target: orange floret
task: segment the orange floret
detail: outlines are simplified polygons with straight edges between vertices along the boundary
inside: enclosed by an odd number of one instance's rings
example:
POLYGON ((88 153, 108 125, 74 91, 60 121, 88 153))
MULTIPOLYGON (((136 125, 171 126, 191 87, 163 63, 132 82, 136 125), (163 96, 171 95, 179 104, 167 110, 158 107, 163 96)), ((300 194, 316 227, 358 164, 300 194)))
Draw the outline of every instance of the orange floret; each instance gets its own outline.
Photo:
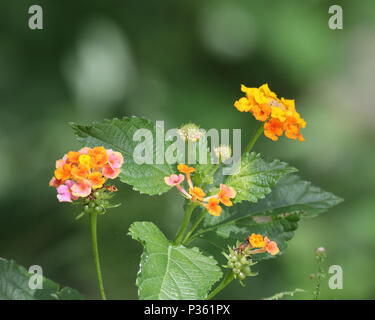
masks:
POLYGON ((80 154, 79 152, 71 151, 69 151, 67 155, 67 160, 68 158, 69 163, 76 164, 79 162, 79 158, 80 154))
POLYGON ((216 216, 220 216, 222 209, 219 205, 219 201, 220 202, 218 198, 214 197, 215 198, 211 198, 208 200, 208 204, 205 205, 206 208, 210 214, 216 216))
POLYGON ((193 172, 195 172, 195 168, 194 167, 190 167, 184 164, 180 163, 177 168, 181 173, 189 174, 193 172))
POLYGON ((244 97, 243 97, 236 101, 235 101, 234 105, 237 109, 238 111, 243 112, 247 112, 251 110, 252 106, 251 102, 248 99, 244 97))
POLYGON ((71 176, 76 180, 81 180, 86 179, 90 172, 88 167, 84 165, 80 164, 78 166, 74 166, 71 171, 71 176))
POLYGON ((254 116, 258 121, 262 121, 263 122, 267 120, 271 114, 271 109, 270 105, 266 104, 262 104, 262 105, 254 105, 251 111, 254 116))
POLYGON ((297 140, 295 139, 297 139, 300 141, 305 141, 301 133, 300 135, 300 126, 297 122, 297 119, 293 117, 288 117, 284 123, 283 126, 284 131, 285 129, 285 136, 291 139, 297 140))
POLYGON ((108 155, 105 148, 103 147, 96 147, 88 151, 88 155, 92 158, 90 158, 90 163, 93 168, 99 168, 104 166, 108 161, 108 155))
POLYGON ((267 238, 269 237, 265 237, 264 239, 266 244, 265 247, 268 253, 272 254, 270 255, 275 255, 279 253, 279 251, 280 251, 276 242, 275 241, 271 241, 267 238))
POLYGON ((272 118, 264 124, 264 134, 269 138, 274 141, 276 141, 278 140, 278 136, 281 136, 283 133, 283 124, 279 119, 273 118, 272 118))
POLYGON ((264 248, 266 246, 266 242, 264 240, 262 235, 253 233, 249 238, 248 236, 248 240, 252 247, 257 248, 264 248))
POLYGON ((68 180, 71 176, 71 165, 69 164, 63 164, 63 165, 57 168, 54 173, 56 178, 57 179, 63 181, 68 180))
POLYGON ((189 193, 192 197, 192 199, 190 200, 194 201, 196 200, 203 201, 204 196, 205 198, 205 194, 204 192, 201 188, 197 187, 193 187, 195 188, 189 188, 189 193))
POLYGON ((236 194, 236 192, 233 187, 228 187, 228 186, 224 184, 220 184, 220 190, 218 194, 218 197, 220 201, 221 202, 226 206, 232 206, 233 204, 230 200, 230 198, 235 198, 236 194))
POLYGON ((92 188, 95 189, 101 188, 105 182, 106 180, 102 175, 100 172, 94 172, 90 174, 89 174, 87 178, 90 183, 92 188))

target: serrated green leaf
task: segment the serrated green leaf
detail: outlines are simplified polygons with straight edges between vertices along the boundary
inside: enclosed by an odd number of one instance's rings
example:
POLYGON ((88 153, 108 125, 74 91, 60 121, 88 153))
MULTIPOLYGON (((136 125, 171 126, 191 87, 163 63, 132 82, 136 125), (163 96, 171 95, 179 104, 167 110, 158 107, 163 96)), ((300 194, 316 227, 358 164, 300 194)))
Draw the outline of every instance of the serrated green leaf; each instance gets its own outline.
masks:
MULTIPOLYGON (((76 124, 71 124, 79 141, 88 147, 103 146, 121 152, 124 157, 124 162, 123 169, 119 177, 122 182, 132 185, 137 191, 151 195, 161 194, 169 190, 170 186, 166 185, 163 177, 171 175, 174 171, 172 166, 165 161, 163 164, 156 164, 156 157, 157 151, 156 144, 155 123, 146 119, 134 117, 129 118, 125 117, 121 119, 105 120, 102 122, 97 122, 87 126, 76 124), (153 164, 144 163, 138 165, 133 158, 134 150, 139 143, 133 140, 134 133, 139 129, 145 129, 150 130, 153 136, 153 164)), ((164 144, 164 150, 168 147, 171 142, 164 144)))
POLYGON ((136 240, 142 243, 144 250, 141 257, 140 268, 137 280, 139 299, 161 300, 180 299, 204 299, 207 295, 213 284, 219 280, 222 276, 222 272, 214 258, 203 255, 197 248, 187 248, 182 245, 175 246, 169 242, 157 226, 150 222, 134 222, 129 229, 129 234, 136 240))
POLYGON ((304 213, 304 216, 312 217, 326 211, 330 208, 341 203, 343 199, 321 189, 321 188, 314 186, 310 182, 302 180, 298 175, 286 175, 280 179, 272 191, 266 198, 261 200, 257 204, 245 202, 239 205, 239 211, 248 211, 255 214, 260 213, 267 215, 276 215, 289 214, 293 212, 300 212, 304 213))
MULTIPOLYGON (((220 217, 206 216, 203 222, 197 229, 195 234, 193 234, 193 238, 200 238, 205 240, 222 250, 228 245, 234 245, 236 241, 242 241, 253 232, 262 234, 277 242, 281 251, 287 246, 286 241, 290 240, 294 235, 294 231, 298 226, 298 221, 303 217, 310 217, 315 216, 340 203, 342 199, 332 194, 314 186, 309 182, 301 180, 297 175, 287 175, 282 177, 272 190, 272 193, 268 195, 257 203, 243 202, 224 209, 220 217)), ((264 254, 257 257, 266 258, 271 256, 264 254)))
POLYGON ((9 261, 3 258, 0 258, 0 300, 79 300, 83 298, 77 291, 68 287, 65 287, 59 291, 59 285, 48 279, 43 276, 43 289, 31 289, 29 286, 29 282, 30 278, 33 274, 28 273, 26 269, 13 261, 9 261))
POLYGON ((274 160, 270 162, 264 161, 259 154, 253 153, 245 153, 241 160, 241 167, 238 173, 232 175, 226 180, 226 184, 233 187, 237 192, 236 198, 232 202, 237 203, 244 201, 256 202, 264 197, 271 192, 271 189, 283 175, 297 171, 297 169, 289 166, 285 163, 278 160, 274 160))

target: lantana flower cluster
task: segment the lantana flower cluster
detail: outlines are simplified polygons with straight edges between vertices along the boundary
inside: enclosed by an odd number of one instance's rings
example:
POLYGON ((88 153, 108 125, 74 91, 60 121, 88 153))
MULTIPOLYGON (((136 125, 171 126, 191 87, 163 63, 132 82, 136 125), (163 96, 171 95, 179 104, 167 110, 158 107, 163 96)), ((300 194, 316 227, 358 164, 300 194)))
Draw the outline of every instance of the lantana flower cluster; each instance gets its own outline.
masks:
POLYGON ((70 151, 61 159, 56 161, 56 169, 49 185, 56 188, 58 193, 57 196, 59 202, 71 202, 80 198, 85 198, 91 195, 96 190, 102 188, 107 179, 115 179, 120 173, 124 160, 122 154, 111 149, 106 149, 102 146, 93 148, 84 147, 78 151, 70 151))
POLYGON ((274 241, 269 240, 267 236, 263 238, 263 236, 262 235, 253 233, 253 234, 246 239, 251 248, 256 248, 256 249, 249 252, 249 254, 262 253, 267 251, 270 255, 275 255, 279 253, 279 249, 276 242, 274 241))
POLYGON ((177 168, 180 174, 173 174, 164 178, 165 183, 170 186, 175 186, 186 198, 198 203, 207 209, 210 214, 216 216, 220 216, 222 209, 220 203, 226 206, 232 206, 233 204, 231 200, 236 197, 236 191, 231 187, 224 184, 220 184, 220 189, 217 194, 206 197, 205 193, 200 187, 194 186, 191 178, 191 174, 196 171, 194 167, 190 167, 186 165, 181 163, 177 168), (186 180, 189 187, 188 193, 181 184, 185 179, 186 175, 186 180))
POLYGON ((295 108, 295 101, 290 99, 283 98, 279 99, 276 94, 269 89, 268 84, 264 84, 258 88, 249 88, 241 84, 241 91, 245 93, 247 97, 243 97, 233 103, 239 112, 250 112, 259 121, 264 122, 264 134, 273 141, 276 141, 285 131, 285 136, 290 139, 304 141, 304 139, 300 132, 301 128, 305 128, 306 123, 297 112, 295 108))

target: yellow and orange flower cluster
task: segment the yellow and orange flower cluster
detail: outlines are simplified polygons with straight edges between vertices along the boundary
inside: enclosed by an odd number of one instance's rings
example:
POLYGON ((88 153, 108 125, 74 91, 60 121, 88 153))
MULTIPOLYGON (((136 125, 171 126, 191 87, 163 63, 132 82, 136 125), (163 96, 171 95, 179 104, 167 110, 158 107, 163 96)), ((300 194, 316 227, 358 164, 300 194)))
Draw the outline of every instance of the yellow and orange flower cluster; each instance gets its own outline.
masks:
POLYGON ((230 199, 235 198, 236 192, 233 188, 224 184, 220 184, 220 189, 218 194, 206 197, 205 193, 202 189, 198 187, 193 185, 191 178, 191 173, 195 172, 195 167, 190 167, 184 164, 179 164, 177 168, 181 174, 173 174, 164 178, 164 180, 167 185, 174 186, 187 198, 191 200, 192 202, 196 202, 203 206, 207 209, 209 213, 215 216, 220 216, 222 209, 220 203, 226 206, 232 206, 233 204, 230 199), (185 179, 185 175, 189 188, 188 192, 180 185, 185 179))
POLYGON ((247 97, 243 97, 233 103, 239 112, 250 112, 258 120, 264 122, 264 134, 273 141, 276 141, 285 132, 285 137, 296 140, 303 141, 305 140, 300 132, 301 128, 305 128, 306 123, 295 110, 295 101, 283 98, 279 99, 276 94, 269 89, 268 84, 264 84, 258 88, 248 88, 241 84, 241 91, 245 93, 247 97))
POLYGON ((58 193, 57 197, 60 202, 71 202, 81 197, 84 198, 90 195, 92 191, 97 189, 102 188, 107 179, 115 179, 119 174, 124 161, 123 156, 118 152, 102 147, 91 148, 85 147, 77 151, 70 151, 61 159, 56 161, 56 168, 54 172, 54 176, 51 180, 49 186, 57 188, 58 193))
POLYGON ((280 252, 276 242, 274 241, 270 241, 268 237, 263 237, 262 235, 253 233, 253 234, 246 239, 252 248, 260 248, 255 250, 251 251, 252 255, 254 253, 259 253, 266 252, 266 251, 272 255, 275 255, 280 252))

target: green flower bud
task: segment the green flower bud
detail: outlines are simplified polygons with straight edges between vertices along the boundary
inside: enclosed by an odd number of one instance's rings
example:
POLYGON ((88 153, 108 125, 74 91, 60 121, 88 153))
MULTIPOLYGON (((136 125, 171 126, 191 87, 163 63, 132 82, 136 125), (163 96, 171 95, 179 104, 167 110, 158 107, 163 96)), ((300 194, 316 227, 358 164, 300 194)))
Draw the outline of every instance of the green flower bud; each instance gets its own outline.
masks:
POLYGON ((246 277, 247 276, 243 273, 241 271, 238 275, 238 277, 240 280, 244 280, 246 277))
POLYGON ((248 276, 251 274, 251 270, 249 266, 247 266, 243 269, 243 273, 248 276))
POLYGON ((248 259, 244 256, 243 256, 240 261, 242 265, 244 265, 248 264, 248 259))

